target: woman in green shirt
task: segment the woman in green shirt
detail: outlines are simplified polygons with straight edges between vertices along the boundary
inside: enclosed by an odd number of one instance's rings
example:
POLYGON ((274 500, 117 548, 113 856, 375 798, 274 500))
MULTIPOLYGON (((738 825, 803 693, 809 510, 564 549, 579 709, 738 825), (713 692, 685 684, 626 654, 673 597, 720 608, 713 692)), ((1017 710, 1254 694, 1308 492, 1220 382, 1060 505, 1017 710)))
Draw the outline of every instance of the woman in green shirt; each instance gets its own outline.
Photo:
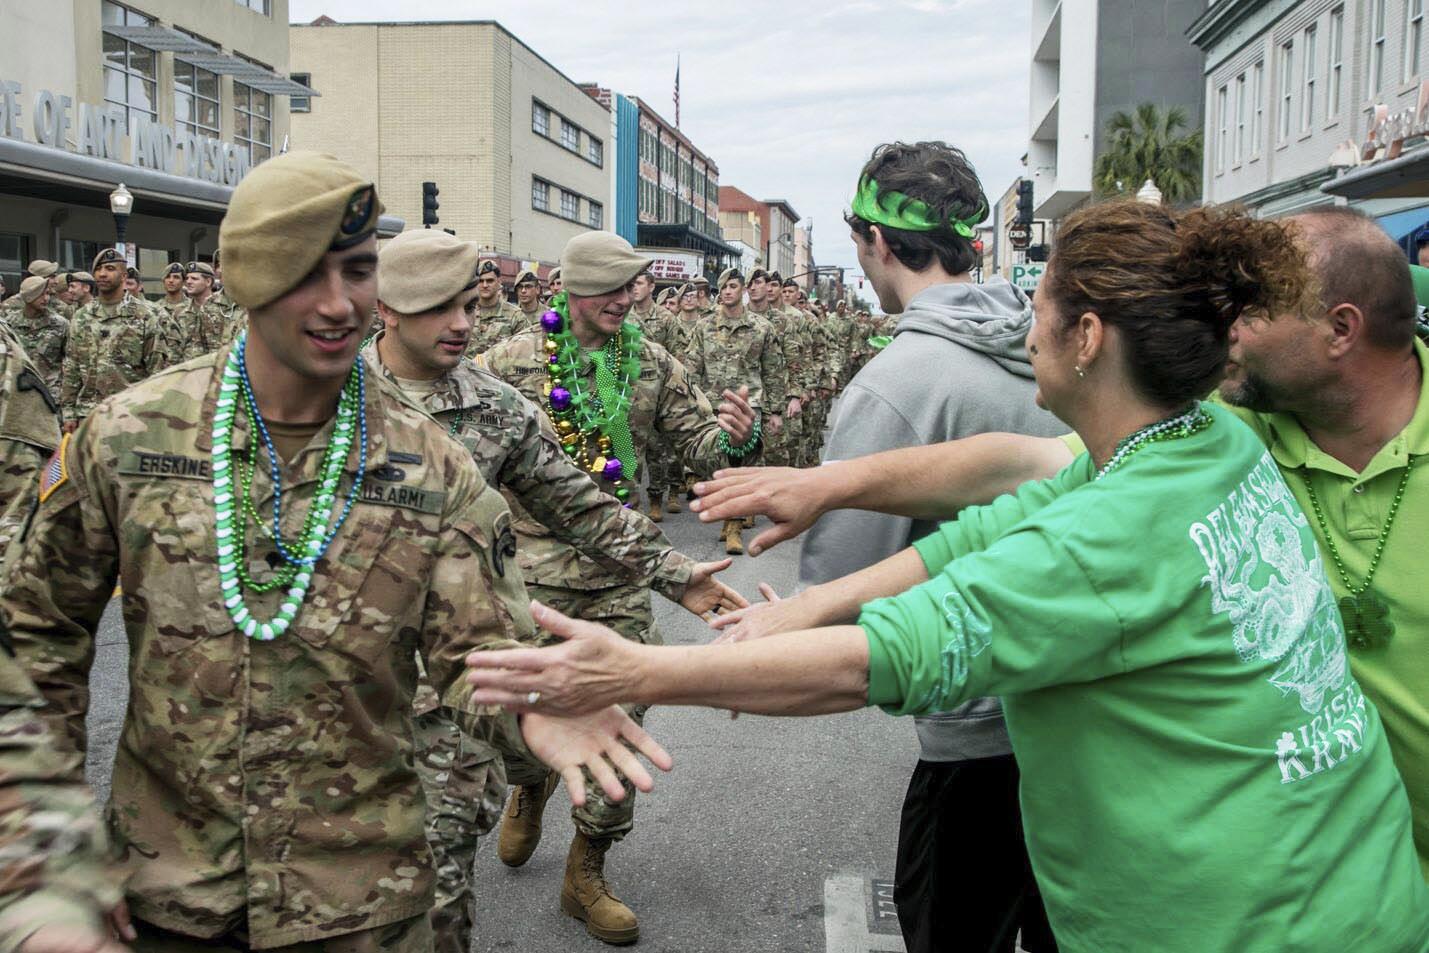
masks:
POLYGON ((1259 439, 1229 413, 1201 403, 1226 361, 1228 327, 1245 311, 1292 315, 1307 291, 1303 263, 1286 226, 1218 209, 1177 213, 1137 203, 1111 203, 1069 216, 1037 296, 1036 321, 1027 341, 1043 404, 1074 429, 1090 450, 1061 473, 961 516, 894 558, 780 604, 783 634, 736 644, 696 647, 641 647, 542 609, 537 622, 569 638, 561 647, 472 656, 477 701, 561 713, 591 710, 611 702, 706 705, 767 714, 819 714, 876 704, 897 715, 946 710, 973 696, 1001 695, 1020 768, 1028 845, 1055 934, 1064 953, 1153 950, 1163 953, 1321 953, 1429 950, 1429 897, 1411 844, 1408 804, 1379 720, 1347 669, 1344 631, 1309 526, 1259 439))

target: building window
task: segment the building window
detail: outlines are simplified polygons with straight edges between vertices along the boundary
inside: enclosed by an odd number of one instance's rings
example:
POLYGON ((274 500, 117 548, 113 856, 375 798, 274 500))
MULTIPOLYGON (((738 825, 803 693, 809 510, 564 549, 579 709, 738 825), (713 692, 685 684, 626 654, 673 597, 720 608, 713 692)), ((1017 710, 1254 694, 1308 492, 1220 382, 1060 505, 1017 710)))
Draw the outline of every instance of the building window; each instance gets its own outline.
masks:
POLYGON ((1217 93, 1217 116, 1218 132, 1216 148, 1216 169, 1218 173, 1224 171, 1226 163, 1226 154, 1228 134, 1228 112, 1227 105, 1228 93, 1226 87, 1221 87, 1217 93))
POLYGON ((532 131, 544 137, 549 137, 551 114, 549 109, 540 103, 533 100, 532 107, 532 131))
POLYGON ((603 166, 603 142, 593 136, 588 136, 586 156, 588 160, 598 166, 603 166))
POLYGON ((603 228, 603 207, 601 203, 590 201, 588 213, 588 223, 592 228, 597 229, 603 228))
POLYGON ((1404 81, 1408 82, 1418 77, 1421 70, 1424 17, 1424 0, 1406 0, 1405 10, 1406 16, 1404 63, 1404 81))
POLYGON ((238 5, 251 10, 265 16, 271 16, 271 0, 234 0, 238 5))
POLYGON ((569 220, 577 221, 579 217, 580 198, 578 194, 561 189, 560 200, 560 216, 569 220))
POLYGON ((579 128, 562 117, 560 125, 560 142, 563 147, 572 151, 579 152, 580 132, 579 128))
POLYGON ((1252 115, 1250 138, 1250 154, 1253 159, 1260 154, 1260 149, 1263 133, 1263 92, 1264 84, 1263 80, 1264 66, 1263 62, 1257 62, 1251 73, 1251 83, 1252 115))
POLYGON ((1245 152, 1245 140, 1248 120, 1247 111, 1247 79, 1246 74, 1242 74, 1237 77, 1235 84, 1235 128, 1232 164, 1237 166, 1242 162, 1245 152))
POLYGON ((30 235, 0 232, 0 277, 4 280, 7 295, 18 293, 20 281, 26 276, 25 270, 32 259, 30 235))
POLYGON ((1294 75, 1293 64, 1293 41, 1287 41, 1280 47, 1280 70, 1279 83, 1280 105, 1278 120, 1278 142, 1283 143, 1288 140, 1292 125, 1291 117, 1294 75))
POLYGON ((1370 0, 1369 35, 1370 49, 1369 54, 1368 91, 1370 98, 1374 99, 1382 88, 1384 75, 1384 59, 1386 47, 1386 8, 1387 0, 1370 0))
POLYGON ((1310 25, 1303 32, 1302 130, 1311 130, 1315 115, 1315 91, 1317 64, 1317 29, 1315 25, 1310 25))
POLYGON ((1329 66, 1328 87, 1326 101, 1326 118, 1329 122, 1339 116, 1342 92, 1344 21, 1344 7, 1338 7, 1331 12, 1329 22, 1329 66))
MULTIPOLYGON (((134 117, 143 115, 157 122, 156 72, 158 56, 153 50, 104 33, 102 37, 104 94, 106 102, 122 108, 126 119, 126 130, 132 133, 134 117)), ((134 26, 152 25, 152 19, 107 0, 102 3, 102 22, 107 25, 134 26)))
POLYGON ((175 120, 178 127, 196 135, 218 138, 220 132, 220 116, 219 83, 217 75, 201 68, 176 60, 174 64, 175 86, 175 120))
POLYGON ((640 158, 654 166, 658 164, 658 142, 654 133, 649 130, 642 128, 640 134, 640 158))
POLYGON ((240 146, 248 148, 251 164, 256 165, 270 157, 272 153, 271 97, 272 95, 234 81, 235 142, 240 146))
POLYGON ((539 179, 533 179, 532 188, 532 208, 541 211, 550 211, 550 184, 539 179))
MULTIPOLYGON (((290 95, 289 100, 289 107, 290 113, 311 113, 311 97, 306 96, 290 95)), ((288 77, 293 81, 311 88, 312 82, 311 73, 291 73, 288 77)))

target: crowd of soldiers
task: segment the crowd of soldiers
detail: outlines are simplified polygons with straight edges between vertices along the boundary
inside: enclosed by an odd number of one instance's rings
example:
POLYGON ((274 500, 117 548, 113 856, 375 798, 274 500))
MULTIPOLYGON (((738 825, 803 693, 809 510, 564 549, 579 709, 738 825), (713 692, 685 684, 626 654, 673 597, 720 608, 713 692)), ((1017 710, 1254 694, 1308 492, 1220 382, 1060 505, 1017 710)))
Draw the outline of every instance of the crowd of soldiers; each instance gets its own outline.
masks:
MULTIPOLYGON (((725 271, 714 304, 705 278, 667 291, 657 306, 650 261, 607 231, 573 238, 545 289, 535 272, 521 271, 507 302, 498 264, 444 231, 410 231, 377 248, 374 224, 382 209, 372 185, 332 158, 296 152, 264 163, 235 192, 214 259, 169 265, 161 299, 150 301, 120 251, 104 248, 84 273, 36 260, 0 315, 0 617, 0 786, 15 790, 0 815, 0 950, 68 951, 40 927, 85 928, 99 910, 116 937, 140 948, 271 948, 330 939, 392 950, 468 951, 473 927, 470 879, 477 838, 499 826, 498 857, 521 867, 539 843, 546 800, 565 781, 575 825, 559 905, 606 943, 633 942, 639 922, 606 880, 606 852, 634 828, 633 794, 651 784, 631 747, 663 767, 668 758, 639 726, 645 711, 610 708, 600 718, 506 717, 475 707, 459 673, 466 653, 540 640, 528 598, 653 643, 652 591, 703 618, 748 604, 716 578, 730 561, 699 563, 676 550, 655 524, 693 477, 733 465, 813 463, 831 399, 878 346, 881 325, 840 305, 828 312, 776 273, 725 271), (98 621, 117 584, 122 585, 131 690, 104 833, 82 792, 88 681, 98 621)), ((725 526, 729 552, 739 550, 739 525, 725 526)))

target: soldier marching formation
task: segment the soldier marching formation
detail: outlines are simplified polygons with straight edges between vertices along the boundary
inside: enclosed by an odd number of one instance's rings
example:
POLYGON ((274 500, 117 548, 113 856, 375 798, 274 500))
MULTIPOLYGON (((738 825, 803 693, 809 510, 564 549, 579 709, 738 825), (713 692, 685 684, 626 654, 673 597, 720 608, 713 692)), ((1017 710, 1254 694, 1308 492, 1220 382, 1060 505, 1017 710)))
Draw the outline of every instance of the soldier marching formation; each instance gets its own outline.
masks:
MULTIPOLYGON (((163 298, 149 302, 120 252, 105 248, 83 273, 38 260, 0 311, 0 639, 0 953, 88 953, 126 943, 138 950, 325 948, 466 951, 472 944, 474 898, 469 884, 477 839, 500 825, 498 857, 520 867, 538 845, 546 802, 564 779, 576 827, 559 896, 561 908, 606 943, 634 942, 639 921, 609 884, 607 852, 634 828, 634 792, 652 784, 636 753, 667 769, 669 758, 640 727, 645 711, 613 708, 588 718, 516 717, 474 705, 462 668, 470 652, 540 642, 529 598, 611 627, 632 641, 655 643, 651 590, 704 618, 748 604, 716 578, 731 562, 699 563, 675 549, 655 524, 678 506, 688 481, 731 465, 816 463, 831 401, 876 348, 880 326, 840 304, 829 312, 775 272, 733 270, 656 294, 649 262, 613 233, 591 232, 569 242, 544 303, 539 275, 523 270, 506 302, 498 264, 446 232, 410 231, 377 248, 375 228, 382 206, 372 184, 332 157, 290 152, 256 168, 235 191, 212 261, 173 262, 163 273, 163 298), (84 788, 85 718, 96 628, 117 584, 122 587, 131 689, 104 825, 84 788)), ((728 553, 741 552, 738 522, 723 527, 728 553)))

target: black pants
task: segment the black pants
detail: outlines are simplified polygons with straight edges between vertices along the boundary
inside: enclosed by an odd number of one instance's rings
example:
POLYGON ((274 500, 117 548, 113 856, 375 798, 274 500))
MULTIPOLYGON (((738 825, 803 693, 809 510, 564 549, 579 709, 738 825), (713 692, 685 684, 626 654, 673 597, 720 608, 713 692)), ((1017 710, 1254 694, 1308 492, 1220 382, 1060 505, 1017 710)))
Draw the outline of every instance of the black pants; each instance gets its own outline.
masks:
POLYGON ((1057 953, 1026 851, 1018 799, 1019 774, 1014 758, 1010 755, 962 762, 919 762, 912 775, 902 810, 895 881, 895 901, 908 953, 1014 953, 1019 930, 1027 953, 1057 953))

